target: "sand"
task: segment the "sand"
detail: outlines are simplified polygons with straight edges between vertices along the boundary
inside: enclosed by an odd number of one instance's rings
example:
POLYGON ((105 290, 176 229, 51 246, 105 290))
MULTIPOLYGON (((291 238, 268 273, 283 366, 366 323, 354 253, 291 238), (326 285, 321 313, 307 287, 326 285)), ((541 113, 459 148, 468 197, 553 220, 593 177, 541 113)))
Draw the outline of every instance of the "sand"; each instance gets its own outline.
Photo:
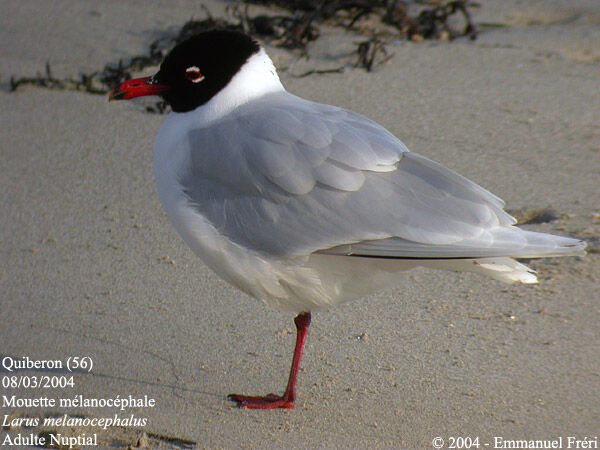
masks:
MULTIPOLYGON (((105 63, 136 55, 165 30, 182 25, 189 17, 203 17, 200 2, 28 1, 0 3, 1 161, 0 182, 0 356, 44 360, 86 355, 94 361, 93 372, 75 372, 75 387, 62 389, 2 389, 2 395, 107 398, 147 395, 157 401, 154 408, 115 409, 1 408, 0 416, 79 413, 91 418, 133 414, 148 420, 140 430, 111 429, 97 435, 104 447, 126 444, 163 447, 188 445, 173 438, 196 442, 199 447, 278 447, 431 448, 432 439, 469 436, 494 446, 494 436, 510 439, 594 438, 600 434, 600 258, 600 128, 600 4, 596 1, 482 1, 474 19, 488 24, 476 41, 393 43, 388 48, 395 56, 373 73, 347 67, 344 73, 300 78, 292 75, 349 63, 356 36, 328 28, 307 61, 268 46, 288 90, 303 97, 349 108, 383 124, 414 150, 468 176, 506 200, 509 211, 552 209, 558 219, 526 228, 586 238, 592 251, 584 258, 547 259, 531 262, 541 278, 537 286, 511 286, 469 274, 416 270, 399 277, 398 287, 314 316, 301 371, 296 410, 250 411, 237 408, 225 398, 229 392, 261 394, 283 390, 295 337, 291 316, 270 310, 218 279, 183 243, 161 210, 153 183, 151 165, 154 138, 163 116, 147 114, 140 103, 108 103, 106 97, 28 87, 8 94, 9 77, 34 75, 50 60, 56 77, 100 69, 105 63)), ((0 376, 71 376, 67 370, 0 371, 0 376)), ((36 427, 11 430, 11 436, 41 431, 36 427)), ((225 3, 205 2, 217 16, 225 3)))

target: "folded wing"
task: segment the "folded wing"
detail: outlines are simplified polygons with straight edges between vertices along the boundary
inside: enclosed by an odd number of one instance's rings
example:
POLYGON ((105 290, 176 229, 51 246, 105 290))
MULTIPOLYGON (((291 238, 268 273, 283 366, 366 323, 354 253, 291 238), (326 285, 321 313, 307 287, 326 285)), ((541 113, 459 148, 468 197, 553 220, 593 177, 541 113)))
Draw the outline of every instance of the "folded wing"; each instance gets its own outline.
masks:
POLYGON ((511 226, 516 222, 503 209, 503 201, 469 180, 419 155, 409 152, 402 142, 373 121, 339 108, 310 102, 283 92, 269 95, 243 106, 210 128, 199 128, 188 133, 191 161, 179 175, 179 181, 192 206, 233 242, 261 253, 283 258, 307 256, 314 252, 381 257, 412 258, 458 258, 496 256, 537 256, 540 251, 573 252, 579 241, 526 232, 511 226))

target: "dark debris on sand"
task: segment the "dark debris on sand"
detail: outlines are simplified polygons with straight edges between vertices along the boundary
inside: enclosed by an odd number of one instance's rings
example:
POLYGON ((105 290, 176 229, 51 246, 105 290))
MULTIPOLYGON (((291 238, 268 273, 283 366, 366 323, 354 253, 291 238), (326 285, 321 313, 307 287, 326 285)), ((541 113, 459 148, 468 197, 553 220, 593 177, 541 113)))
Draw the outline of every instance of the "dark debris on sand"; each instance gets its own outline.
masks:
POLYGON ((276 6, 289 10, 295 15, 297 22, 306 24, 330 22, 334 25, 352 29, 361 19, 372 18, 394 28, 396 36, 411 39, 444 39, 452 39, 462 36, 467 36, 472 39, 476 39, 477 33, 476 28, 472 21, 469 8, 480 6, 471 0, 415 0, 411 1, 399 0, 336 0, 324 2, 320 0, 248 0, 248 3, 260 4, 267 6, 276 6), (461 30, 455 30, 450 25, 449 18, 459 12, 463 17, 466 26, 461 30), (416 15, 410 15, 409 10, 416 10, 416 15))
MULTIPOLYGON (((250 0, 229 6, 225 18, 215 18, 205 7, 205 18, 201 20, 188 20, 175 35, 169 34, 152 42, 145 54, 136 56, 127 61, 106 64, 102 70, 87 74, 83 73, 77 78, 54 78, 48 61, 44 75, 10 79, 10 91, 14 92, 22 86, 29 85, 51 89, 84 91, 91 94, 104 95, 124 81, 132 78, 134 73, 149 67, 158 66, 170 48, 195 34, 215 28, 238 30, 266 39, 273 45, 299 52, 304 56, 308 56, 308 45, 319 38, 321 25, 340 27, 365 36, 365 40, 357 43, 355 66, 370 71, 394 56, 386 50, 385 44, 391 39, 406 39, 416 41, 427 39, 450 40, 460 37, 477 38, 477 30, 471 18, 469 9, 480 5, 470 0, 377 0, 373 1, 359 0, 250 0), (249 3, 275 8, 281 14, 253 15, 249 14, 249 3), (450 20, 455 14, 463 17, 464 27, 458 29, 451 27, 450 20)), ((298 76, 343 72, 344 66, 336 69, 312 70, 298 76)), ((163 113, 167 108, 163 101, 146 108, 148 112, 163 113)))
POLYGON ((537 224, 548 223, 556 220, 561 217, 557 212, 550 208, 535 209, 527 208, 523 208, 515 210, 508 210, 507 212, 514 217, 519 225, 530 224, 537 224))

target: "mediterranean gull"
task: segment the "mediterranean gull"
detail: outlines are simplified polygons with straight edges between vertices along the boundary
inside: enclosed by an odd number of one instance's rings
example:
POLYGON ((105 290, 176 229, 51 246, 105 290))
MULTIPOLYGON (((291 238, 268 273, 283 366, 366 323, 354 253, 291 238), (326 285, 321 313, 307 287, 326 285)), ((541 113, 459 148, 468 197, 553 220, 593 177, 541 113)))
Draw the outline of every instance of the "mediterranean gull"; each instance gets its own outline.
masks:
POLYGON ((160 199, 167 215, 188 246, 218 275, 248 294, 273 307, 296 314, 297 339, 290 375, 284 394, 257 397, 232 394, 228 397, 244 407, 258 409, 293 408, 296 397, 296 379, 312 313, 393 285, 399 272, 420 266, 429 268, 474 272, 506 282, 536 283, 534 271, 513 259, 579 255, 585 254, 583 241, 515 228, 516 220, 503 210, 504 202, 480 186, 426 158, 409 151, 401 141, 377 123, 347 110, 302 99, 286 92, 266 51, 251 37, 235 31, 215 30, 197 35, 181 43, 168 54, 154 76, 126 81, 110 94, 111 101, 158 94, 172 107, 157 135, 154 153, 154 174, 160 199))

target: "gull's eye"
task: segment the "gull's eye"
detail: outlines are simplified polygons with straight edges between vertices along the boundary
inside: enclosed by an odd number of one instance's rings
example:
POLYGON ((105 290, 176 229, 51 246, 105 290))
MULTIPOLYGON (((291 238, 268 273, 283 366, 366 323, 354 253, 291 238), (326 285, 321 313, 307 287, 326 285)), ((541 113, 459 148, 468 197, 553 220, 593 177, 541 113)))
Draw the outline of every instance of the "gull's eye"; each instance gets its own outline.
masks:
POLYGON ((201 82, 204 78, 204 77, 197 66, 191 66, 186 69, 186 75, 185 75, 188 80, 194 83, 196 83, 201 82))

